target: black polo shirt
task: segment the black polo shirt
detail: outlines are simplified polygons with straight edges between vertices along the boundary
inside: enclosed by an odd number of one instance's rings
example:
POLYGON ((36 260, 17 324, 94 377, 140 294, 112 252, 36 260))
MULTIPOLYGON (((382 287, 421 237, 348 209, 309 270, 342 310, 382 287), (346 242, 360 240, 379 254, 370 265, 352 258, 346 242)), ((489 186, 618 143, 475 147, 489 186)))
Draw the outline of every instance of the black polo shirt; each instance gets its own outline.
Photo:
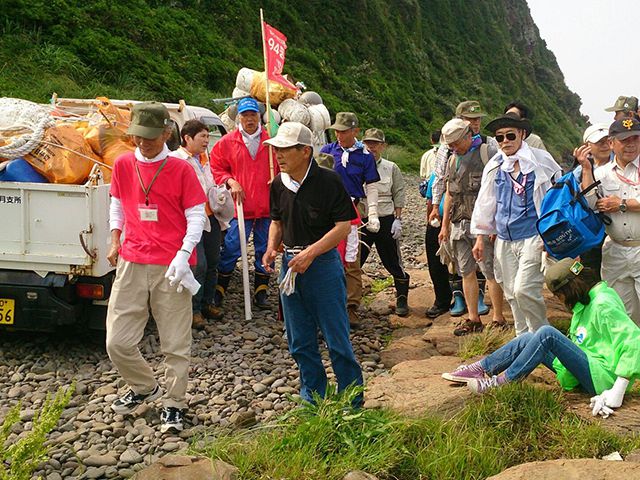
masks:
POLYGON ((308 173, 297 193, 292 192, 283 183, 280 175, 276 176, 270 187, 270 216, 272 220, 281 221, 283 225, 283 243, 289 247, 310 245, 319 240, 334 227, 336 222, 349 221, 357 218, 353 205, 338 174, 331 170, 319 167, 313 158, 308 173))

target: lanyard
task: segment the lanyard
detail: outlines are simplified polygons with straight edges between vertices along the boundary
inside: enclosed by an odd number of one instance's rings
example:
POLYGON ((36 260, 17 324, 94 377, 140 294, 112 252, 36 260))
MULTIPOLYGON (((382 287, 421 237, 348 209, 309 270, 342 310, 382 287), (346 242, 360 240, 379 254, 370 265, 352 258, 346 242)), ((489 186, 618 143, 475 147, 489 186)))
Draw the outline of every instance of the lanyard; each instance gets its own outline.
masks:
POLYGON ((148 206, 149 204, 149 196, 151 189, 159 174, 167 162, 169 157, 167 156, 157 170, 150 183, 148 187, 145 187, 138 165, 138 161, 135 162, 135 166, 140 185, 145 195, 145 205, 148 206))
MULTIPOLYGON (((640 181, 633 181, 622 175, 616 170, 616 174, 621 181, 629 185, 634 186, 638 186, 640 185, 640 181)), ((639 163, 638 170, 638 177, 640 180, 640 165, 639 163)))
POLYGON ((520 183, 509 173, 509 176, 511 180, 513 189, 516 194, 521 195, 525 193, 526 187, 527 178, 527 174, 523 174, 522 184, 520 183))

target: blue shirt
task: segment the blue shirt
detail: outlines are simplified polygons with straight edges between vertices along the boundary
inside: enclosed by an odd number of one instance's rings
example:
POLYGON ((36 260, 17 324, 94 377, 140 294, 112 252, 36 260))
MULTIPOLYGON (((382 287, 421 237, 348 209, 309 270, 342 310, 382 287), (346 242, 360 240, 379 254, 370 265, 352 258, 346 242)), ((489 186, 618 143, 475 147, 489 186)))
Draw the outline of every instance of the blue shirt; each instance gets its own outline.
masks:
POLYGON ((526 183, 522 172, 519 173, 515 181, 524 187, 524 193, 517 193, 514 188, 514 183, 510 174, 499 168, 496 175, 496 197, 497 201, 496 218, 497 235, 501 239, 507 241, 514 241, 526 239, 537 235, 536 223, 538 219, 533 197, 535 178, 535 172, 526 175, 526 183))
POLYGON ((350 153, 348 162, 346 168, 342 166, 341 158, 344 150, 337 141, 322 147, 321 152, 331 154, 334 159, 334 170, 339 174, 348 193, 353 198, 365 198, 366 196, 363 185, 377 182, 381 179, 377 170, 374 154, 365 152, 363 148, 359 148, 350 153))
MULTIPOLYGON (((429 200, 433 200, 433 194, 432 189, 434 181, 435 181, 436 175, 435 171, 433 172, 432 172, 428 180, 428 184, 426 194, 426 199, 429 200)), ((443 195, 440 202, 439 209, 439 214, 442 219, 443 214, 445 196, 443 195)))

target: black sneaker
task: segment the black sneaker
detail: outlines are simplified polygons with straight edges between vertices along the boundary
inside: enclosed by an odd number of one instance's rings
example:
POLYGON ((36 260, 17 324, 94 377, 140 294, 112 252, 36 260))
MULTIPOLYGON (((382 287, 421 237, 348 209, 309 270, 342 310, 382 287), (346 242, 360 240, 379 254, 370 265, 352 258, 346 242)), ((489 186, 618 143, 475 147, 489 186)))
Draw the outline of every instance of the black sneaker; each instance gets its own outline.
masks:
POLYGON ((428 318, 435 318, 449 311, 449 307, 448 306, 444 307, 439 306, 435 304, 434 305, 427 309, 425 313, 428 318))
POLYGON ((137 394, 131 389, 122 397, 114 401, 111 407, 114 412, 118 414, 127 414, 131 413, 140 405, 146 402, 154 401, 162 396, 162 391, 159 385, 158 384, 150 394, 137 394))
POLYGON ((160 429, 161 433, 165 433, 171 429, 173 429, 176 431, 183 431, 183 413, 181 409, 174 407, 164 407, 160 415, 161 423, 160 429))

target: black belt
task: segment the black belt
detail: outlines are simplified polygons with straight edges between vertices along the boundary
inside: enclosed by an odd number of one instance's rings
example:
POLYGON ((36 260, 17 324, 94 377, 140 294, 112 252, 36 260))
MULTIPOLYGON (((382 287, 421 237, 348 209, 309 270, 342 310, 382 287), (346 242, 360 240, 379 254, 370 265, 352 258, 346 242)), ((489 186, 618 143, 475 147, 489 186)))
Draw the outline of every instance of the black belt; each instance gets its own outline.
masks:
POLYGON ((287 254, 291 255, 295 255, 301 252, 307 248, 308 248, 308 245, 304 246, 295 246, 289 247, 285 245, 284 246, 284 253, 287 254))

